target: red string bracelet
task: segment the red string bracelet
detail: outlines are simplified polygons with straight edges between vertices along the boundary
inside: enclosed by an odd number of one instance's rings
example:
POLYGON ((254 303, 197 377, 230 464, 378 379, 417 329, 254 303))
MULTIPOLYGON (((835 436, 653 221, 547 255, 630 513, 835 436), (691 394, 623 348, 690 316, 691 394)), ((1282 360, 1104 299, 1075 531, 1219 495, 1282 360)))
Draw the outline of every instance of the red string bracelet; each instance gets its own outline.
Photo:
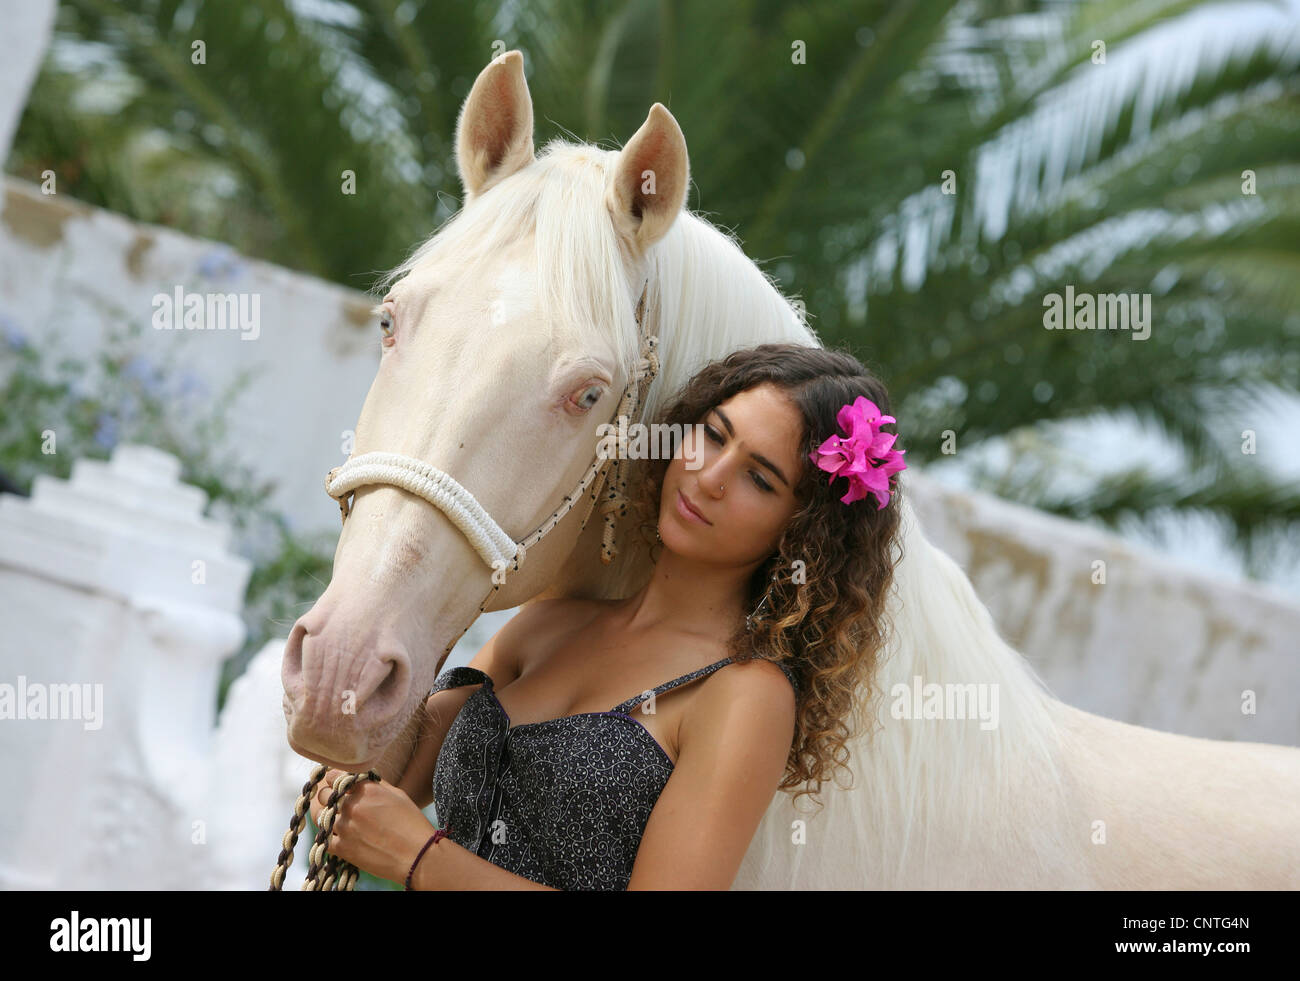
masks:
POLYGON ((450 826, 437 829, 420 850, 412 864, 405 881, 405 891, 412 891, 412 879, 416 866, 427 849, 435 842, 446 836, 451 830, 450 826))

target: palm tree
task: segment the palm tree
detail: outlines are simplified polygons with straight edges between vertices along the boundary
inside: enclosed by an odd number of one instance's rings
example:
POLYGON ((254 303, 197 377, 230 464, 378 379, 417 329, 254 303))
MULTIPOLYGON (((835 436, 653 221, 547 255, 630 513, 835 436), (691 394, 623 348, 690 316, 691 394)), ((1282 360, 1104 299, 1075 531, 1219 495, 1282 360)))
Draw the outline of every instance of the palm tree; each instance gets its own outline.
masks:
POLYGON ((487 59, 509 48, 523 49, 542 139, 565 134, 611 146, 633 133, 654 99, 669 105, 689 138, 695 189, 690 207, 733 229, 788 293, 800 295, 822 340, 848 347, 878 365, 896 393, 911 460, 923 462, 1000 438, 1019 450, 1016 468, 977 477, 1000 494, 1074 517, 1110 522, 1197 510, 1224 519, 1248 556, 1279 530, 1295 539, 1300 493, 1262 464, 1274 453, 1242 454, 1237 435, 1258 418, 1260 393, 1299 388, 1300 168, 1296 164, 1298 0, 1219 7, 1190 1, 872 0, 851 5, 631 0, 614 6, 545 0, 511 5, 372 0, 327 3, 64 0, 54 44, 18 133, 10 170, 32 177, 51 166, 75 197, 229 242, 242 251, 363 289, 458 206, 452 140, 458 106, 487 59), (1170 477, 1140 466, 1092 474, 1083 489, 1066 492, 1044 477, 1071 465, 1055 451, 1062 424, 1133 417, 1155 424, 1184 455, 1183 471, 1170 477), (1071 284, 1077 292, 1152 294, 1151 336, 1043 329, 1044 296, 1071 284), (342 194, 345 170, 355 175, 355 194, 342 194))

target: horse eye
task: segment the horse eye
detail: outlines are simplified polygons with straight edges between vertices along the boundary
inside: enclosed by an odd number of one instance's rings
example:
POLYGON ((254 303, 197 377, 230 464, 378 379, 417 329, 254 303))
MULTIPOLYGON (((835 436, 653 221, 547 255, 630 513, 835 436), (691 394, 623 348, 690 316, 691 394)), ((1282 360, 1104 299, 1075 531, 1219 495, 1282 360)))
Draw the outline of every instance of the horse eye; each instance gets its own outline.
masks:
POLYGON ((387 310, 383 310, 380 315, 379 322, 385 338, 391 338, 393 334, 391 313, 387 310))
POLYGON ((593 385, 586 389, 577 403, 582 409, 591 409, 599 400, 603 391, 600 386, 593 385))

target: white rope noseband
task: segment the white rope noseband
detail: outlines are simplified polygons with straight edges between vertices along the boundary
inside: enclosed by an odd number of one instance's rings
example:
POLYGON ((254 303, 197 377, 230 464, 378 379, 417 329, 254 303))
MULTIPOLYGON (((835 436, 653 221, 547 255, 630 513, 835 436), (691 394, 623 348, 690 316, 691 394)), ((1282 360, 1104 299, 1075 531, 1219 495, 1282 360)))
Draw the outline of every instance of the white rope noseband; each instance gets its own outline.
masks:
POLYGON ((335 499, 349 497, 354 489, 367 485, 386 484, 396 486, 418 496, 440 508, 464 535, 489 566, 512 562, 517 552, 517 544, 497 523, 470 493, 450 475, 416 458, 385 452, 370 452, 349 460, 342 466, 331 471, 326 490, 335 499))
MULTIPOLYGON (((352 493, 360 486, 384 484, 399 487, 425 500, 442 510, 487 564, 495 570, 511 566, 517 571, 527 552, 568 513, 598 476, 603 480, 606 467, 613 463, 617 477, 609 488, 602 509, 606 524, 603 538, 602 561, 608 565, 617 553, 614 542, 615 518, 626 513, 626 479, 621 458, 595 459, 573 492, 565 496, 562 504, 540 527, 520 541, 513 540, 466 489, 448 473, 422 460, 396 453, 370 452, 346 461, 329 472, 324 483, 327 493, 338 501, 343 522, 350 515, 352 493)), ((648 281, 636 308, 636 319, 641 335, 640 359, 635 365, 614 416, 614 422, 638 411, 643 392, 658 373, 657 336, 645 333, 644 316, 648 281)), ((591 494, 592 506, 600 485, 591 494)), ((590 505, 582 527, 591 515, 590 505)))

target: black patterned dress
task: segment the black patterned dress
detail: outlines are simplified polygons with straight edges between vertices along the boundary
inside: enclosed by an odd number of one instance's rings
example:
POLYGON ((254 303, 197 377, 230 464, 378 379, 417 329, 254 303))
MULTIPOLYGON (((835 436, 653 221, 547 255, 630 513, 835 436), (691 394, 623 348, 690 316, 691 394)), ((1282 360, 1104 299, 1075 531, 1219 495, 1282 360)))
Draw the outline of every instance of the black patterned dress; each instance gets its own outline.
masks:
MULTIPOLYGON (((433 782, 435 812, 440 826, 450 825, 449 838, 497 866, 545 885, 564 890, 626 890, 643 831, 675 765, 649 731, 629 713, 651 696, 644 692, 605 712, 586 713, 512 727, 494 692, 491 677, 476 668, 461 666, 444 670, 429 693, 481 682, 482 687, 468 698, 449 728, 436 764, 433 782)), ((734 660, 729 657, 655 687, 656 696, 710 674, 734 660)), ((799 696, 799 683, 788 665, 779 665, 799 696)))

